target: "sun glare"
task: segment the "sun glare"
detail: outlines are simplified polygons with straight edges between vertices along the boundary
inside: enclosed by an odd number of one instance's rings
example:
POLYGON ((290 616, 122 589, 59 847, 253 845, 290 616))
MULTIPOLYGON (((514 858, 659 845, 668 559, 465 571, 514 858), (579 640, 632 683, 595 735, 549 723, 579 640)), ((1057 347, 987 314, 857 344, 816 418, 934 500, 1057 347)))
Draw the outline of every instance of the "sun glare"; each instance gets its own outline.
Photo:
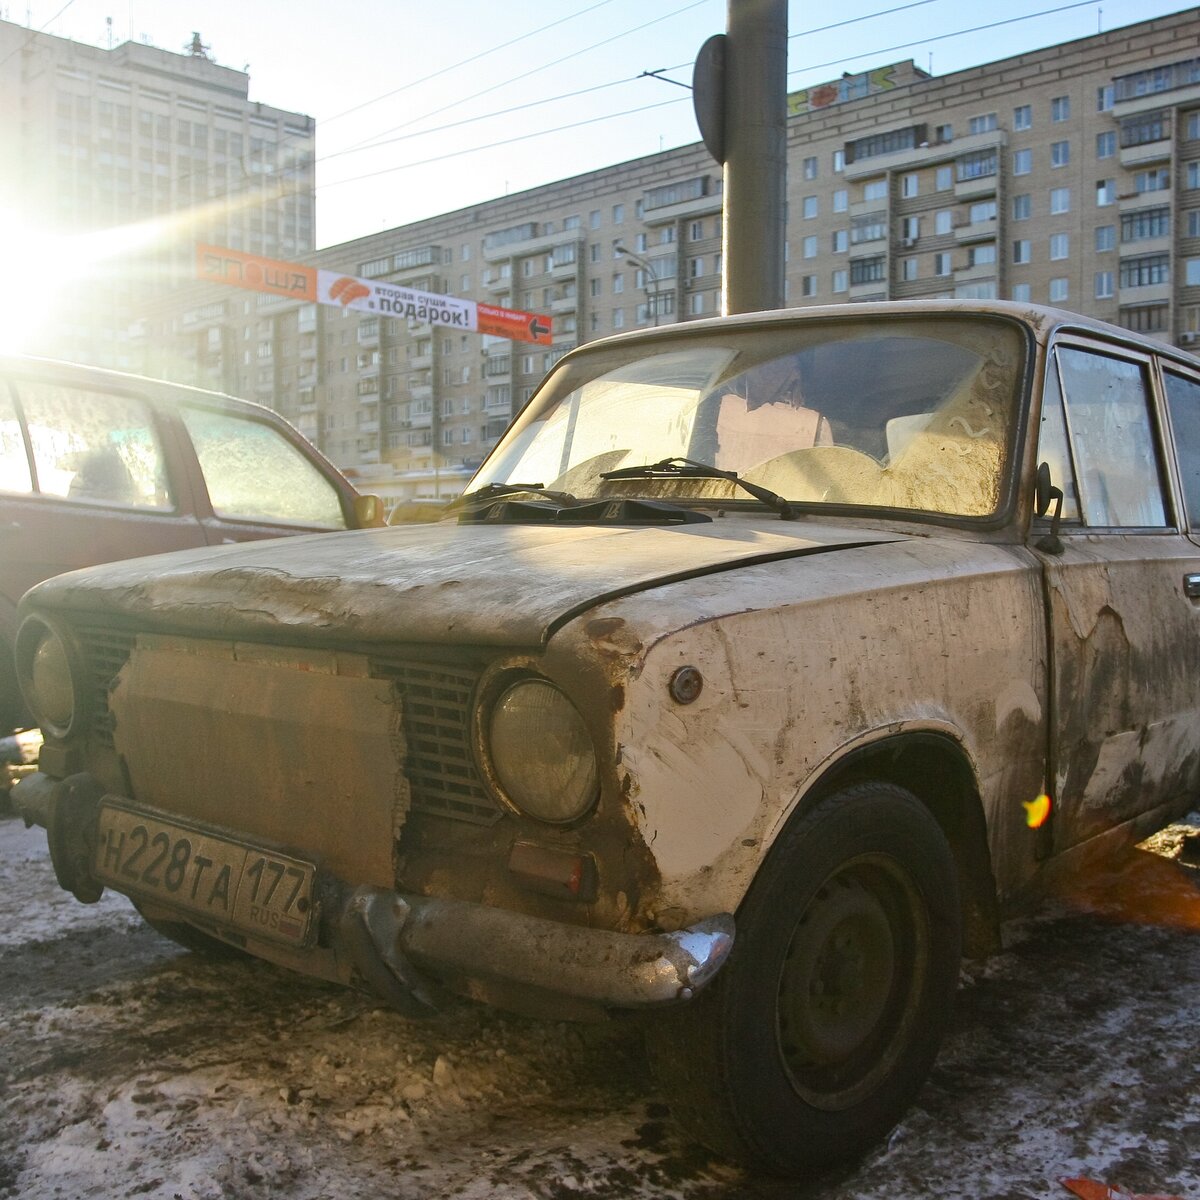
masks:
POLYGON ((121 258, 147 247, 166 234, 166 222, 152 221, 78 234, 52 233, 29 225, 13 214, 0 209, 0 259, 4 264, 8 285, 0 294, 0 351, 12 353, 41 349, 53 343, 54 323, 62 320, 66 300, 78 301, 79 291, 109 272, 122 269, 121 258))

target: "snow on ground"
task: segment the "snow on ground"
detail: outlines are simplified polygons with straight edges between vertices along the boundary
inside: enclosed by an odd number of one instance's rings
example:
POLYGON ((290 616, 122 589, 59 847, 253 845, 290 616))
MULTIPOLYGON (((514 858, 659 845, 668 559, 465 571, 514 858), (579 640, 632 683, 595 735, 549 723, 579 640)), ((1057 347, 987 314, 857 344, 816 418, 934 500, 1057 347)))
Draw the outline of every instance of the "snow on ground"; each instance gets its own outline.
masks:
MULTIPOLYGON (((890 1140, 859 1163, 800 1185, 753 1178, 713 1159, 678 1134, 646 1068, 635 1022, 582 1027, 527 1020, 466 1004, 429 1022, 409 1022, 363 996, 245 959, 208 960, 182 950, 150 930, 119 895, 85 907, 56 888, 42 834, 0 818, 0 1197, 148 1197, 152 1200, 291 1200, 617 1197, 1002 1200, 1068 1196, 1057 1180, 1082 1175, 1137 1191, 1200 1198, 1200 881, 1197 870, 1139 852, 1122 872, 1035 919, 1006 927, 1006 952, 966 970, 947 1042, 929 1085, 890 1140)), ((1188 827, 1175 827, 1155 848, 1176 856, 1188 827)))

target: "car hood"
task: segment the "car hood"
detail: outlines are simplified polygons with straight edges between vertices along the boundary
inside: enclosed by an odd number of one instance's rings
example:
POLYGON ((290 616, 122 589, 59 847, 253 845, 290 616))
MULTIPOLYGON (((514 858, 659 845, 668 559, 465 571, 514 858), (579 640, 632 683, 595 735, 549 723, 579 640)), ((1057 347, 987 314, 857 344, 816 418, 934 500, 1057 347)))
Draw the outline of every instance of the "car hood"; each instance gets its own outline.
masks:
POLYGON ((818 555, 841 549, 903 540, 905 535, 862 528, 783 522, 769 525, 726 516, 710 523, 662 527, 598 526, 572 527, 459 525, 454 522, 298 537, 180 552, 113 563, 63 575, 35 587, 25 601, 40 608, 83 612, 94 618, 217 637, 336 641, 534 645, 545 641, 563 622, 603 601, 673 582, 771 560, 818 555))

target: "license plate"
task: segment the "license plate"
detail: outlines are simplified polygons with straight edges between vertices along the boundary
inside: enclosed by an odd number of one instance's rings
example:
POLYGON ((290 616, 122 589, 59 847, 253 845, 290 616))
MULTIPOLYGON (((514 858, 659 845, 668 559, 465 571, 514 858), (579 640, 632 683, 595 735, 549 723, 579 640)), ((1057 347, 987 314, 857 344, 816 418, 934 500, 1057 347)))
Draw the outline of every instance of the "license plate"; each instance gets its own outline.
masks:
POLYGON ((122 891, 154 900, 255 937, 296 945, 305 944, 312 919, 314 864, 116 805, 106 800, 101 802, 94 865, 96 877, 122 891))

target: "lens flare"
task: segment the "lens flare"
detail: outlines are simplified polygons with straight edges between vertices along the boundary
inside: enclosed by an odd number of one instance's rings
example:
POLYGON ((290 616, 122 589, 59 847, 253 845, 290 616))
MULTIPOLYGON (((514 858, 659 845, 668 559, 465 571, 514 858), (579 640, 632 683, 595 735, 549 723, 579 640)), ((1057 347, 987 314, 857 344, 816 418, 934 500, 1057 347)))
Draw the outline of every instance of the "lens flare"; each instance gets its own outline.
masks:
POLYGON ((1033 800, 1021 802, 1026 811, 1026 822, 1029 828, 1034 829, 1041 828, 1049 818, 1052 806, 1050 797, 1043 792, 1033 800))

